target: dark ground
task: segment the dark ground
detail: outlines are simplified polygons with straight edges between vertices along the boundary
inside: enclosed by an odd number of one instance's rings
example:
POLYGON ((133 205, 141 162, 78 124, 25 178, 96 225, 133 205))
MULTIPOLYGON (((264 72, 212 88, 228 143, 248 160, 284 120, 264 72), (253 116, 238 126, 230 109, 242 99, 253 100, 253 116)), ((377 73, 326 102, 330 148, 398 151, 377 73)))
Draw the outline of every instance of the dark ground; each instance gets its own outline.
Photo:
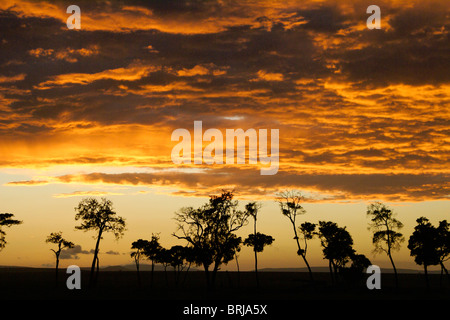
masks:
POLYGON ((0 300, 46 300, 61 299, 68 300, 87 299, 91 300, 120 299, 144 300, 199 301, 281 301, 304 300, 369 300, 380 299, 399 300, 410 299, 429 300, 450 299, 450 280, 444 275, 442 282, 439 274, 429 274, 430 286, 427 290, 424 274, 399 274, 399 289, 395 288, 394 275, 389 273, 381 274, 381 290, 369 290, 366 286, 366 280, 369 275, 364 274, 360 282, 355 284, 350 284, 343 281, 337 285, 332 285, 329 273, 321 272, 314 273, 314 282, 309 281, 309 274, 305 272, 259 272, 260 288, 256 288, 255 276, 253 272, 219 272, 217 276, 215 290, 210 292, 206 290, 204 273, 200 271, 189 271, 183 284, 183 273, 179 285, 175 286, 174 273, 168 269, 166 282, 165 273, 161 271, 155 272, 154 284, 151 288, 151 271, 141 271, 141 286, 138 285, 137 272, 125 271, 100 271, 97 286, 93 288, 88 288, 89 272, 82 269, 81 280, 82 284, 80 290, 69 290, 66 286, 66 280, 70 275, 65 273, 65 269, 60 270, 58 286, 55 286, 55 273, 53 269, 23 268, 0 268, 0 300))

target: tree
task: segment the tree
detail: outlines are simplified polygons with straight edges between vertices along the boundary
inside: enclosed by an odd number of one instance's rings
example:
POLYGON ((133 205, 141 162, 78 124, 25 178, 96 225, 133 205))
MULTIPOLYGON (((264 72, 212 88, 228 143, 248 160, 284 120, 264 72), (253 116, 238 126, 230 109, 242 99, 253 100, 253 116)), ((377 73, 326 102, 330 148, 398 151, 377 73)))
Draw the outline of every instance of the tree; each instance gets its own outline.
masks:
POLYGON ((299 255, 304 254, 306 257, 307 249, 307 241, 313 239, 316 234, 315 230, 316 226, 317 225, 309 222, 303 222, 298 228, 300 235, 301 239, 302 237, 304 241, 304 248, 299 252, 298 253, 299 255))
POLYGON ((438 243, 437 246, 439 261, 441 268, 441 276, 445 272, 449 278, 448 270, 445 268, 444 263, 446 261, 450 258, 450 227, 449 223, 445 220, 439 222, 439 226, 437 228, 437 239, 438 243))
POLYGON ((191 247, 187 247, 179 245, 174 245, 169 249, 170 263, 174 270, 175 278, 175 286, 178 286, 183 271, 187 269, 187 271, 189 270, 191 263, 191 247))
POLYGON ((55 232, 50 234, 47 238, 45 242, 48 243, 56 244, 58 246, 56 250, 55 249, 51 249, 49 250, 53 251, 56 257, 55 278, 56 284, 58 280, 58 273, 59 261, 60 255, 62 250, 68 248, 72 248, 74 247, 74 243, 67 240, 62 237, 62 233, 61 231, 59 232, 55 232))
POLYGON ((154 266, 158 259, 159 255, 159 253, 162 249, 161 245, 159 243, 159 238, 160 240, 159 234, 152 234, 151 240, 149 241, 147 246, 144 248, 144 252, 143 253, 147 259, 151 260, 151 286, 153 286, 154 278, 154 266))
POLYGON ((368 229, 373 231, 373 235, 372 242, 375 247, 374 251, 377 253, 381 252, 385 252, 389 258, 394 270, 396 287, 398 284, 398 277, 397 272, 392 255, 392 251, 400 249, 400 245, 404 240, 403 235, 398 231, 404 226, 400 221, 396 219, 393 211, 383 204, 379 202, 374 203, 369 205, 367 209, 367 215, 372 219, 368 229))
POLYGON ((263 251, 265 246, 273 244, 274 239, 273 237, 257 232, 257 219, 258 209, 261 207, 257 203, 251 202, 246 205, 246 210, 250 216, 252 216, 254 220, 254 233, 249 235, 244 241, 243 244, 247 246, 253 247, 255 264, 255 275, 256 279, 257 287, 259 287, 259 282, 258 271, 257 262, 258 264, 257 255, 258 253, 263 251))
POLYGON ((329 221, 319 221, 319 229, 318 233, 323 249, 324 258, 329 259, 329 265, 330 273, 333 283, 341 267, 342 269, 355 253, 353 247, 353 241, 351 236, 345 227, 339 227, 336 223, 329 221), (333 278, 333 270, 335 276, 333 278))
POLYGON ((440 259, 437 247, 438 247, 439 243, 438 234, 437 229, 430 223, 428 219, 424 217, 421 217, 416 220, 417 224, 414 229, 414 231, 410 237, 408 243, 408 249, 410 249, 410 255, 414 257, 414 261, 419 265, 423 265, 424 269, 426 284, 428 288, 429 286, 428 272, 427 270, 429 265, 436 265, 440 263, 440 259))
POLYGON ((257 253, 261 252, 263 251, 265 246, 270 245, 273 243, 274 239, 272 236, 263 234, 259 232, 258 232, 254 234, 249 234, 247 238, 244 240, 243 244, 250 247, 253 247, 254 254, 255 260, 255 273, 257 285, 259 288, 259 282, 257 264, 257 253))
POLYGON ((138 240, 133 242, 131 248, 131 249, 135 249, 135 251, 131 252, 130 256, 134 259, 136 267, 139 287, 140 285, 141 287, 141 280, 139 267, 140 265, 140 260, 146 250, 146 249, 149 245, 149 241, 148 240, 138 239, 138 240))
POLYGON ((6 234, 2 229, 2 227, 9 227, 14 225, 18 225, 22 223, 22 221, 17 220, 13 219, 14 215, 15 214, 7 213, 0 213, 0 252, 6 246, 7 242, 5 238, 6 238, 6 234))
POLYGON ((350 256, 351 263, 350 267, 342 267, 340 270, 340 274, 343 275, 344 279, 351 284, 355 284, 362 281, 364 278, 364 272, 371 264, 370 260, 366 256, 362 254, 357 254, 355 253, 350 256))
POLYGON ((216 274, 222 264, 226 264, 233 259, 241 244, 242 240, 238 237, 234 233, 248 222, 248 212, 238 210, 238 201, 233 201, 233 191, 223 191, 221 195, 217 196, 211 196, 208 203, 197 209, 190 207, 183 208, 176 213, 177 229, 173 234, 176 238, 186 240, 193 248, 195 264, 203 266, 205 271, 206 283, 209 289, 213 289, 215 281, 216 274), (213 267, 212 271, 208 268, 213 267))
POLYGON ((99 271, 99 259, 98 257, 100 241, 105 233, 110 232, 114 234, 116 240, 123 236, 125 229, 125 221, 122 217, 118 216, 113 209, 112 202, 104 198, 99 201, 94 198, 86 198, 81 201, 75 209, 76 211, 75 220, 81 220, 81 224, 75 227, 76 229, 86 231, 92 230, 97 232, 93 261, 91 266, 89 286, 95 285, 99 271), (97 271, 95 271, 95 267, 97 267, 97 271))
POLYGON ((311 280, 313 279, 312 271, 306 258, 306 251, 301 247, 298 236, 297 231, 296 219, 298 215, 306 214, 306 210, 300 204, 304 199, 300 192, 292 190, 290 191, 286 191, 278 194, 277 201, 279 203, 282 214, 289 219, 293 228, 294 234, 294 238, 296 242, 298 250, 297 249, 297 254, 301 256, 306 265, 308 269, 311 280))
POLYGON ((166 284, 168 286, 167 267, 172 264, 172 259, 170 250, 163 247, 161 247, 157 253, 156 258, 156 262, 161 264, 164 268, 164 272, 166 284))

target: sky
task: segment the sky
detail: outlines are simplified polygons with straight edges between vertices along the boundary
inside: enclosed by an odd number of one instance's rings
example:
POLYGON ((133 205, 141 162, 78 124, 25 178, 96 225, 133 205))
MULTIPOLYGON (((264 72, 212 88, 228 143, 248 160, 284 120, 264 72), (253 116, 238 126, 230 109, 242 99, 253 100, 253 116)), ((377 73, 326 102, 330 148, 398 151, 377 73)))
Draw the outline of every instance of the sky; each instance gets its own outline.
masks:
MULTIPOLYGON (((275 242, 258 256, 259 268, 305 267, 296 250, 292 228, 275 201, 276 194, 285 190, 297 190, 304 194, 305 215, 299 217, 298 222, 332 221, 347 229, 353 238, 355 250, 382 267, 391 267, 386 256, 374 255, 366 212, 368 204, 379 201, 388 205, 404 225, 402 231, 406 240, 393 256, 398 268, 417 268, 407 248, 407 241, 419 217, 426 216, 434 224, 449 217, 450 4, 447 0, 417 1, 219 1, 171 0, 137 1, 0 1, 0 212, 11 213, 24 224, 5 229, 7 245, 0 253, 0 265, 54 266, 54 256, 45 240, 50 233, 59 231, 77 246, 70 252, 65 252, 60 265, 90 266, 95 233, 76 230, 75 208, 82 199, 91 197, 111 199, 117 214, 126 220, 127 230, 120 240, 106 234, 100 245, 100 265, 130 264, 131 242, 159 233, 164 247, 184 243, 171 235, 176 229, 175 212, 186 206, 199 207, 223 189, 232 189, 242 209, 250 200, 261 202, 258 231, 274 236, 275 242), (275 174, 261 175, 261 163, 174 163, 171 154, 178 141, 171 141, 175 129, 187 129, 194 138, 194 121, 202 121, 203 132, 215 128, 225 136, 227 129, 279 130, 278 169, 275 174), (74 4, 81 8, 81 29, 69 29, 67 7, 74 4), (381 8, 381 29, 369 29, 367 7, 374 4, 381 8)), ((311 266, 326 266, 319 240, 315 239, 308 246, 307 256, 311 266)), ((241 270, 253 269, 253 256, 250 248, 243 248, 238 256, 241 270)), ((253 231, 250 224, 238 231, 243 238, 253 231)), ((236 270, 236 264, 231 261, 223 270, 236 270)))

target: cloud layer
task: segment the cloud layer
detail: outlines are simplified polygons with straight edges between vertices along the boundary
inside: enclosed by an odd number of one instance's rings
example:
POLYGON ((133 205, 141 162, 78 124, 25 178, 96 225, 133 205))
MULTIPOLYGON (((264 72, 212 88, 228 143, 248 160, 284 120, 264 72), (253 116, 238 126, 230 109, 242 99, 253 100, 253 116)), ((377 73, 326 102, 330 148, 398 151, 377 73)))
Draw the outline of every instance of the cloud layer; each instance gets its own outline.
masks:
MULTIPOLYGON (((234 186, 241 194, 257 196, 288 188, 297 188, 324 195, 324 199, 350 200, 375 197, 403 201, 448 199, 450 70, 449 7, 448 1, 408 2, 407 6, 398 1, 381 2, 382 30, 370 30, 365 27, 367 2, 283 1, 116 1, 109 4, 79 1, 82 17, 81 30, 67 30, 64 2, 22 1, 2 2, 0 9, 2 32, 0 43, 0 167, 39 168, 65 165, 73 168, 65 174, 24 181, 11 181, 8 185, 41 185, 50 183, 111 184, 169 186, 179 195, 201 195, 226 185, 234 186), (192 129, 195 120, 202 120, 204 128, 280 129, 280 170, 276 176, 260 177, 258 168, 250 166, 188 166, 178 172, 170 172, 175 166, 170 159, 172 130, 179 128, 192 129), (113 174, 97 170, 80 173, 77 167, 106 166, 148 168, 151 173, 132 172, 113 174)), ((87 190, 58 196, 82 196, 87 190)))

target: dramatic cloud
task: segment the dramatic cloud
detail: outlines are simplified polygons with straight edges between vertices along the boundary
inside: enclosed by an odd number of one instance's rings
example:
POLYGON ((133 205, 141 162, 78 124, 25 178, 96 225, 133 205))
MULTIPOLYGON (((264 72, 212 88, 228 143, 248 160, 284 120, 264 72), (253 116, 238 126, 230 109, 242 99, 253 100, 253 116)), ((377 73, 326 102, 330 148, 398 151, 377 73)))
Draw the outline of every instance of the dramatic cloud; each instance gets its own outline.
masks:
MULTIPOLYGON (((295 172, 283 172, 273 176, 262 176, 254 170, 226 168, 202 171, 193 170, 146 173, 121 173, 115 174, 97 173, 58 176, 53 179, 54 183, 68 183, 92 185, 113 185, 159 187, 167 189, 169 193, 187 196, 204 196, 225 189, 235 189, 238 197, 256 196, 260 198, 270 199, 279 191, 287 189, 294 189, 305 190, 313 194, 308 200, 315 201, 357 200, 370 200, 382 198, 394 201, 420 201, 428 199, 439 199, 446 198, 450 192, 449 176, 437 174, 321 174, 295 172)), ((108 194, 108 192, 76 192, 65 196, 83 195, 87 196, 108 194)), ((28 181, 27 184, 32 185, 34 181, 28 181)))
MULTIPOLYGON (((66 3, 62 1, 20 1, 2 1, 0 8, 2 31, 0 44, 0 167, 38 170, 67 166, 66 174, 40 175, 9 182, 8 186, 27 187, 59 183, 138 185, 168 187, 174 195, 202 195, 224 186, 231 186, 244 195, 266 196, 283 188, 300 188, 315 195, 315 199, 340 200, 375 198, 411 201, 448 198, 450 72, 449 1, 419 2, 381 1, 382 29, 370 31, 366 26, 368 4, 363 0, 340 2, 306 1, 131 1, 98 2, 80 1, 82 20, 80 31, 66 29, 66 3), (216 128, 224 132, 229 128, 280 129, 280 168, 276 176, 260 177, 255 166, 188 165, 179 168, 171 162, 171 132, 181 127, 192 131, 195 120, 202 120, 204 129, 216 128), (119 173, 107 172, 100 167, 115 167, 119 173)), ((77 191, 70 193, 55 193, 55 198, 106 194, 100 188, 95 191, 77 191)))

